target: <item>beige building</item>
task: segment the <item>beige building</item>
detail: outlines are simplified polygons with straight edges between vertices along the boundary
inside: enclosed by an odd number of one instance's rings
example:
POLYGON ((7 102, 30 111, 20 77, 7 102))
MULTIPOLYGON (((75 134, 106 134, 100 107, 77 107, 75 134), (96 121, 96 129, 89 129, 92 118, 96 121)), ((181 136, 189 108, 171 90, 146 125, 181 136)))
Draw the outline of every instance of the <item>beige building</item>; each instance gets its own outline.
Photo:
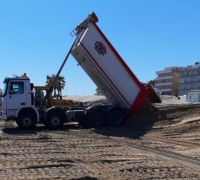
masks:
POLYGON ((158 77, 154 80, 155 82, 155 89, 158 94, 163 95, 174 95, 174 94, 178 95, 179 93, 179 81, 180 71, 181 69, 185 69, 185 67, 173 66, 169 67, 167 67, 163 70, 159 71, 156 72, 157 76, 158 77))
POLYGON ((200 62, 196 62, 195 65, 189 66, 186 68, 181 70, 180 72, 179 89, 179 95, 184 95, 191 91, 198 90, 200 90, 200 62))

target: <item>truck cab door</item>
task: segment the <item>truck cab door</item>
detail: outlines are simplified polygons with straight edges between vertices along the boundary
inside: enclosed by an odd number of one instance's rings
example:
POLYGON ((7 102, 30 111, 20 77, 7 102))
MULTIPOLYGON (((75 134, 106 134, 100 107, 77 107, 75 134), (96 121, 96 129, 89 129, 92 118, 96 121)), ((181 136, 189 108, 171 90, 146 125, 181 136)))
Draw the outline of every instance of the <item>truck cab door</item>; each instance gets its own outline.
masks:
POLYGON ((7 97, 7 117, 14 117, 18 109, 22 106, 26 106, 26 94, 27 94, 25 86, 26 81, 15 80, 17 81, 10 81, 9 83, 7 97))

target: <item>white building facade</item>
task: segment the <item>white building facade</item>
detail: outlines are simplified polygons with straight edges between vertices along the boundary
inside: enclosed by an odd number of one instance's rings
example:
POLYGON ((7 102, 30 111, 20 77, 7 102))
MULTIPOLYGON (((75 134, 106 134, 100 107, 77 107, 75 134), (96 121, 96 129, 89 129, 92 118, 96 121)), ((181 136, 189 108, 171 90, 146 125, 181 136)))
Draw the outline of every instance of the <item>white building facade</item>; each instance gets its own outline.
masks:
POLYGON ((194 65, 190 66, 186 67, 188 68, 183 69, 180 71, 179 88, 179 95, 183 95, 187 94, 191 91, 198 90, 200 90, 200 62, 196 62, 194 65))

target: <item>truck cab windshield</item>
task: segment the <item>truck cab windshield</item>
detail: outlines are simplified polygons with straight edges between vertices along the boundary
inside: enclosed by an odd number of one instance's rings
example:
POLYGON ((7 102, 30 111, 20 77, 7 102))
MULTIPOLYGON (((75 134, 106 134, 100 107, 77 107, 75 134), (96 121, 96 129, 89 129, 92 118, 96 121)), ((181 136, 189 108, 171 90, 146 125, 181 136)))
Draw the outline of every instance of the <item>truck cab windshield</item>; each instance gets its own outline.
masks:
POLYGON ((3 82, 4 83, 3 96, 3 98, 6 94, 8 86, 9 78, 5 78, 3 82))

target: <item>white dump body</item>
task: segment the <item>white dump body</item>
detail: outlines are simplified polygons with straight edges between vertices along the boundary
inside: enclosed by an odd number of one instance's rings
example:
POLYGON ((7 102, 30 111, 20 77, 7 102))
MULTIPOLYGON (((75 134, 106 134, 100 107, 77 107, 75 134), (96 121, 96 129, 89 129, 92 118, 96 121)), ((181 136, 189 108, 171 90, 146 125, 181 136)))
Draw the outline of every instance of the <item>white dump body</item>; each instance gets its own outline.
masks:
POLYGON ((77 35, 78 36, 77 41, 71 53, 78 63, 84 70, 106 97, 111 103, 120 105, 125 107, 130 113, 134 112, 145 98, 147 94, 146 90, 119 55, 111 44, 102 32, 98 27, 95 22, 89 22, 85 28, 80 31, 77 35))

